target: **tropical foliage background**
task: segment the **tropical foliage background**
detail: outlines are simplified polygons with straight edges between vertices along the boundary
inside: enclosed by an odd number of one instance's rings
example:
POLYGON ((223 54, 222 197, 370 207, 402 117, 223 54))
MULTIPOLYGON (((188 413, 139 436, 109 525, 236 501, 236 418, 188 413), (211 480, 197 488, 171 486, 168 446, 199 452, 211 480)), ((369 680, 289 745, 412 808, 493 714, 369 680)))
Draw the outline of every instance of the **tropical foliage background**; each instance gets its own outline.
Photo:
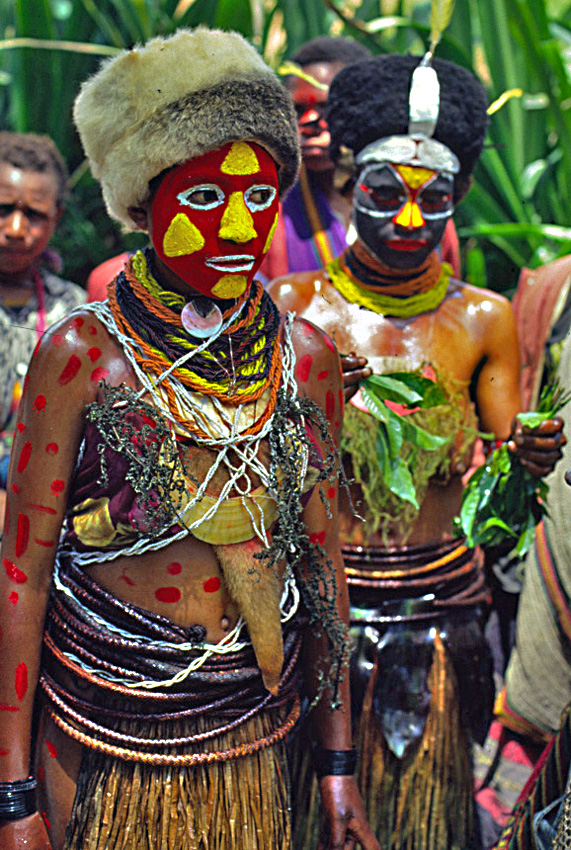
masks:
MULTIPOLYGON (((127 245, 132 248, 141 237, 121 234, 107 218, 98 189, 86 167, 71 120, 72 103, 82 80, 96 68, 101 58, 157 34, 200 23, 240 31, 253 42, 276 70, 303 42, 320 34, 347 34, 365 43, 374 52, 409 51, 419 54, 425 51, 429 29, 430 3, 425 0, 0 0, 0 125, 7 129, 48 133, 56 141, 72 171, 72 195, 57 239, 68 277, 83 282, 91 267, 127 245)), ((520 90, 491 116, 487 145, 476 173, 473 188, 455 215, 462 243, 466 276, 473 282, 507 292, 515 287, 521 265, 536 266, 571 251, 571 0, 458 0, 437 54, 474 70, 485 84, 491 103, 507 91, 520 90)))

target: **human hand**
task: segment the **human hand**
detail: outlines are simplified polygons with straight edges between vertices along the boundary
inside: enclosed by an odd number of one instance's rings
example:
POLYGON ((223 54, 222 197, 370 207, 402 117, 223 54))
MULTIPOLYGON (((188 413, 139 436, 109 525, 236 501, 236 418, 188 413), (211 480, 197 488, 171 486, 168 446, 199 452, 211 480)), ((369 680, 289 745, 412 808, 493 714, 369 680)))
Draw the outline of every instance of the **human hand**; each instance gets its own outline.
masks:
POLYGON ((508 441, 508 448, 514 455, 518 457, 522 465, 536 478, 544 477, 553 470, 557 462, 562 456, 562 447, 568 442, 563 432, 563 420, 558 416, 543 422, 537 427, 532 429, 521 424, 517 418, 513 420, 511 434, 508 441))
POLYGON ((358 841, 363 850, 380 850, 380 846, 367 822, 362 801, 353 776, 325 776, 320 779, 320 789, 324 816, 317 850, 354 850, 358 841))
POLYGON ((343 375, 344 395, 345 402, 348 402, 357 391, 359 387, 359 382, 372 374, 372 369, 367 366, 367 359, 356 355, 353 351, 350 354, 340 354, 343 375))
POLYGON ((52 846, 48 837, 45 824, 39 812, 35 813, 27 817, 13 821, 0 821, 0 847, 4 850, 19 850, 24 847, 28 850, 52 850, 52 846))

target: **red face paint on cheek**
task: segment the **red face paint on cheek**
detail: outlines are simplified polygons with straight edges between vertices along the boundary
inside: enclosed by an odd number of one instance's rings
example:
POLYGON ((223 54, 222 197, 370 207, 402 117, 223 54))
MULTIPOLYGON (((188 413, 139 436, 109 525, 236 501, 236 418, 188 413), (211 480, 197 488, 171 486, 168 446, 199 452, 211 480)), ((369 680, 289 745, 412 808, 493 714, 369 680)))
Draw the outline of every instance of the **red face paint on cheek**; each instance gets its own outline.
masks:
POLYGON ((38 545, 45 548, 52 548, 55 544, 55 540, 45 540, 37 538, 34 538, 34 542, 38 545))
POLYGON ((5 756, 9 755, 10 751, 5 749, 0 749, 0 756, 5 756))
POLYGON ((43 394, 38 394, 34 402, 33 406, 33 410, 37 412, 41 412, 41 411, 45 410, 46 404, 46 398, 43 394))
POLYGON ((28 516, 19 512, 18 517, 16 547, 16 556, 19 557, 23 555, 26 551, 28 546, 30 525, 28 516))
POLYGON ((303 335, 307 338, 308 338, 312 337, 314 333, 314 329, 312 325, 305 321, 303 321, 302 324, 302 329, 303 335))
POLYGON ((71 355, 66 365, 57 380, 60 385, 64 386, 70 383, 77 375, 81 367, 81 359, 76 355, 71 355))
POLYGON ((57 443, 53 442, 47 444, 45 450, 47 454, 51 456, 55 456, 57 455, 59 451, 59 447, 57 443))
POLYGON ((176 562, 171 562, 166 568, 167 572, 171 575, 177 575, 181 573, 182 567, 180 563, 176 562))
POLYGON ((181 592, 179 588, 175 587, 161 587, 155 592, 155 596, 158 601, 165 603, 174 603, 178 602, 181 598, 181 592))
POLYGON ((28 688, 28 672, 27 665, 22 662, 17 665, 15 672, 15 688, 17 699, 21 702, 26 695, 28 688))
POLYGON ((93 347, 88 350, 87 355, 92 363, 96 361, 100 357, 102 353, 100 348, 96 347, 93 347))
POLYGON ((17 706, 14 706, 6 704, 0 704, 0 712, 5 712, 14 713, 19 711, 21 709, 17 706))
POLYGON ((109 370, 103 367, 98 367, 91 372, 90 381, 94 383, 98 383, 98 382, 106 379, 109 374, 109 370))
POLYGON ((304 354, 300 359, 297 366, 296 375, 299 380, 304 383, 308 381, 310 375, 313 362, 313 358, 311 354, 304 354))
POLYGON ((51 493, 57 497, 64 491, 65 487, 65 482, 62 480, 54 480, 50 485, 50 489, 51 493))
POLYGON ((9 596, 8 599, 11 604, 15 606, 18 603, 19 599, 19 595, 16 591, 12 591, 9 596))
POLYGON ((203 589, 205 593, 212 593, 216 592, 220 589, 221 585, 221 580, 217 577, 211 577, 203 583, 203 589))
POLYGON ((13 562, 6 558, 3 558, 3 565, 7 576, 14 584, 23 584, 27 582, 27 575, 16 566, 13 562))
POLYGON ((27 441, 22 448, 18 461, 17 468, 18 473, 23 473, 25 470, 29 462, 32 450, 32 445, 30 441, 27 441))

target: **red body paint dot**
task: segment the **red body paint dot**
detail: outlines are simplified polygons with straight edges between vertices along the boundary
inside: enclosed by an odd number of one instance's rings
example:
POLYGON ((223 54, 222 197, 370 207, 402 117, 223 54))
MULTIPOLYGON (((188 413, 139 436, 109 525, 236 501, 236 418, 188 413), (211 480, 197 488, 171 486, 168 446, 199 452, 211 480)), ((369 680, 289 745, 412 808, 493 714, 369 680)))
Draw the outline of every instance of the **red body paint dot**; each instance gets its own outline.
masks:
POLYGON ((88 328, 88 331, 90 335, 97 335, 97 329, 94 325, 90 325, 88 328))
POLYGON ((28 546, 30 525, 28 516, 22 513, 18 513, 16 549, 16 556, 21 557, 26 551, 28 546))
POLYGON ((326 334, 324 334, 324 341, 326 345, 330 350, 334 352, 336 351, 335 346, 332 339, 326 334))
POLYGON ((89 359, 90 359, 92 363, 94 362, 101 357, 101 349, 97 347, 93 347, 88 350, 87 355, 89 359))
POLYGON ((334 413, 335 409, 335 397, 333 391, 328 391, 326 395, 326 415, 328 419, 331 419, 334 413))
POLYGON ((80 317, 76 317, 71 321, 71 326, 74 330, 78 330, 82 327, 84 323, 84 319, 80 317))
POLYGON ((321 381, 326 379, 328 376, 328 371, 326 370, 319 372, 317 376, 317 380, 321 381))
POLYGON ((328 490, 328 495, 329 499, 334 499, 336 495, 336 488, 334 487, 330 487, 328 490))
POLYGON ((18 473, 24 472, 29 462, 32 450, 32 445, 30 441, 27 441, 22 448, 18 461, 17 468, 18 473))
POLYGON ((313 533, 309 535, 309 539, 311 543, 323 545, 325 538, 325 531, 321 531, 319 532, 313 533))
POLYGON ((49 753, 52 758, 57 758, 58 754, 58 751, 55 745, 50 741, 46 739, 44 739, 47 748, 49 753))
POLYGON ((41 512, 47 513, 54 516, 57 512, 54 508, 34 503, 29 503, 25 506, 31 509, 37 510, 41 512))
POLYGON ((81 367, 81 359, 76 355, 71 355, 66 365, 57 380, 60 385, 64 386, 71 382, 77 375, 81 367))
POLYGON ((215 576, 210 578, 203 583, 203 588, 204 592, 209 593, 213 593, 218 591, 221 586, 221 582, 219 578, 215 576))
POLYGON ((16 484, 12 484, 11 487, 12 492, 16 494, 19 494, 20 490, 19 486, 16 484))
POLYGON ((9 579, 13 582, 17 584, 23 584, 27 582, 27 575, 16 566, 13 562, 6 558, 3 558, 3 564, 7 575, 9 579))
POLYGON ((57 497, 62 493, 65 488, 65 481, 57 479, 50 484, 50 489, 52 493, 57 497))
POLYGON ((302 328, 303 335, 307 338, 310 338, 314 333, 314 328, 312 325, 305 321, 303 321, 302 328))
POLYGON ((64 335, 59 333, 52 335, 52 345, 55 347, 60 347, 64 342, 64 335))
POLYGON ((161 587, 155 592, 155 596, 158 601, 165 603, 175 603, 179 601, 181 597, 181 591, 176 587, 161 587))
POLYGON ((53 442, 51 442, 46 445, 45 449, 46 453, 52 456, 53 456, 57 455, 59 451, 59 447, 57 443, 53 442))
POLYGON ((309 378, 313 362, 313 358, 311 354, 304 354, 300 359, 297 366, 296 374, 298 378, 301 382, 307 382, 309 378))
POLYGON ((0 756, 4 756, 8 755, 10 751, 5 749, 0 749, 0 756))
POLYGON ((124 568, 122 573, 119 578, 124 581, 127 585, 128 586, 135 586, 135 582, 126 574, 126 568, 124 568))
POLYGON ((0 711, 6 712, 10 712, 12 713, 17 712, 21 709, 17 706, 14 706, 6 704, 0 704, 0 711))
POLYGON ((17 430, 21 433, 25 431, 26 430, 26 426, 22 423, 20 421, 17 425, 17 430))
POLYGON ((15 687, 17 699, 21 702, 24 698, 28 689, 28 672, 27 665, 22 662, 17 665, 15 672, 15 687))
POLYGON ((97 383, 107 378, 109 374, 109 370, 103 367, 98 367, 91 373, 90 380, 92 382, 97 383))
POLYGON ((182 567, 180 563, 176 562, 171 562, 173 563, 168 564, 166 568, 167 572, 171 575, 177 575, 181 573, 182 567))
POLYGON ((43 540, 38 538, 34 538, 34 542, 38 545, 46 548, 50 548, 54 546, 55 544, 55 540, 43 540))
POLYGON ((19 595, 16 591, 12 591, 9 596, 8 598, 10 602, 14 605, 18 604, 19 599, 19 595))
POLYGON ((46 397, 42 394, 38 394, 34 402, 33 406, 33 410, 39 412, 43 411, 46 406, 46 397))

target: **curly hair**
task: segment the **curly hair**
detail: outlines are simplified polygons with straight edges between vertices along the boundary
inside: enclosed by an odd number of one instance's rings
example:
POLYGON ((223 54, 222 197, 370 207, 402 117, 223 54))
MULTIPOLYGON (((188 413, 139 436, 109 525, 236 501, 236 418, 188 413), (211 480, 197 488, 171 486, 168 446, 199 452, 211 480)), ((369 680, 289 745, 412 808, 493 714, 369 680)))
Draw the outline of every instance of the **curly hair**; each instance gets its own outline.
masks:
POLYGON ((31 133, 17 133, 2 131, 0 135, 0 162, 8 163, 17 168, 29 171, 52 174, 56 180, 57 188, 56 203, 58 208, 62 208, 67 192, 68 171, 65 163, 58 149, 50 137, 31 133))

